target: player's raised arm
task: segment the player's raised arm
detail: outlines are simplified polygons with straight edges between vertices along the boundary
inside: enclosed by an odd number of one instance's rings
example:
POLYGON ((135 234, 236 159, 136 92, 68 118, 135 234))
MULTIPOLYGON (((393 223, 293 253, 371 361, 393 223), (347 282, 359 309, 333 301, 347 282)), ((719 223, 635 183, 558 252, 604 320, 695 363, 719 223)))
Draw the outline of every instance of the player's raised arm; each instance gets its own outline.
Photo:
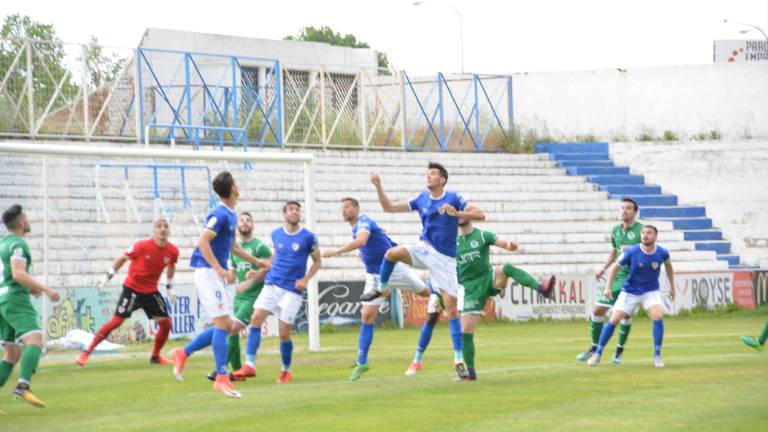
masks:
POLYGON ((459 210, 455 207, 449 204, 446 204, 441 207, 443 211, 450 216, 468 220, 477 221, 484 221, 486 217, 483 211, 477 207, 471 204, 467 204, 464 210, 459 210))
POLYGON ((669 281, 670 285, 670 297, 674 302, 676 289, 675 290, 674 272, 672 264, 671 259, 667 259, 664 263, 665 268, 665 272, 669 281))
POLYGON ((121 268, 130 258, 128 255, 130 250, 127 251, 115 261, 113 265, 109 268, 102 279, 99 284, 99 288, 104 287, 121 268))
POLYGON ((377 191, 378 198, 383 210, 388 213, 401 212, 408 212, 412 210, 408 202, 400 201, 392 202, 385 192, 381 183, 381 179, 378 173, 373 172, 371 175, 371 181, 377 191))
POLYGON ((370 232, 366 231, 359 231, 357 234, 357 238, 336 250, 328 249, 330 250, 325 250, 322 254, 322 256, 327 258, 337 256, 366 246, 367 242, 370 237, 370 232))
POLYGON ((516 251, 519 247, 517 243, 512 241, 508 241, 501 239, 497 239, 493 245, 500 248, 510 251, 516 251))
POLYGON ((13 280, 28 289, 33 295, 38 296, 44 294, 54 301, 58 301, 60 297, 57 292, 46 285, 38 281, 29 274, 26 270, 26 260, 18 259, 11 259, 11 273, 13 280))

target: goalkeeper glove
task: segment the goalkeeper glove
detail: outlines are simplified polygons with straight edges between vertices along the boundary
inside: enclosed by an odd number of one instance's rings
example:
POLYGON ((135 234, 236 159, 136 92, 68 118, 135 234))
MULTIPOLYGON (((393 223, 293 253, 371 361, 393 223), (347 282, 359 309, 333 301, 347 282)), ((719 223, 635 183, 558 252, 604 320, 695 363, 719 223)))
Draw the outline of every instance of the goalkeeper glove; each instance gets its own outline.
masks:
POLYGON ((166 285, 166 290, 168 299, 171 304, 175 304, 177 299, 177 295, 174 289, 173 288, 173 283, 169 281, 166 285))
POLYGON ((98 283, 98 288, 101 288, 107 285, 107 283, 111 280, 114 275, 115 274, 114 269, 110 268, 102 278, 99 284, 98 283))

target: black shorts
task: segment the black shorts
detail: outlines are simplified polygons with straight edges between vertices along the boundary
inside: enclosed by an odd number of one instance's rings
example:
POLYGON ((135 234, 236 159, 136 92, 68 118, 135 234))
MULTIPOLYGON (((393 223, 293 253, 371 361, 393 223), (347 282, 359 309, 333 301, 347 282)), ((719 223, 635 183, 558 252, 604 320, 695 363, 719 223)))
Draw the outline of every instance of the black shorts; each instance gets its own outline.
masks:
POLYGON ((124 318, 129 318, 135 310, 142 308, 148 318, 161 317, 169 317, 166 302, 159 292, 152 294, 144 294, 138 293, 123 284, 123 291, 118 301, 115 315, 124 318))

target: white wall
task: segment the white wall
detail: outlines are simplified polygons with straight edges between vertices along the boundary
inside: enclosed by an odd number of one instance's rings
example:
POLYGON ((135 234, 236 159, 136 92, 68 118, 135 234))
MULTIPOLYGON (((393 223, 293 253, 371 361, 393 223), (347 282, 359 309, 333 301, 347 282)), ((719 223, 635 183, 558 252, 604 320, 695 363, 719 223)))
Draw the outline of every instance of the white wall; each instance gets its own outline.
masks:
POLYGON ((516 124, 529 128, 535 128, 557 138, 591 134, 609 141, 632 140, 644 132, 659 137, 667 129, 684 139, 699 133, 717 130, 726 138, 768 137, 768 74, 768 61, 739 64, 685 66, 659 68, 518 74, 514 74, 514 108, 516 124))

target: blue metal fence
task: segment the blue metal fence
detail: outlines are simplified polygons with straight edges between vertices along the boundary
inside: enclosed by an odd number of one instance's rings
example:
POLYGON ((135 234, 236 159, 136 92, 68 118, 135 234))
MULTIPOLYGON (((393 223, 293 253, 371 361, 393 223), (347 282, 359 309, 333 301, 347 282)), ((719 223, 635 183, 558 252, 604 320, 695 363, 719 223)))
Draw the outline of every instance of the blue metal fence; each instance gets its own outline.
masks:
POLYGON ((161 142, 182 141, 194 144, 196 150, 201 144, 242 146, 246 149, 250 146, 283 146, 282 74, 280 62, 274 59, 210 54, 139 48, 137 52, 137 75, 140 133, 142 142, 161 142))

